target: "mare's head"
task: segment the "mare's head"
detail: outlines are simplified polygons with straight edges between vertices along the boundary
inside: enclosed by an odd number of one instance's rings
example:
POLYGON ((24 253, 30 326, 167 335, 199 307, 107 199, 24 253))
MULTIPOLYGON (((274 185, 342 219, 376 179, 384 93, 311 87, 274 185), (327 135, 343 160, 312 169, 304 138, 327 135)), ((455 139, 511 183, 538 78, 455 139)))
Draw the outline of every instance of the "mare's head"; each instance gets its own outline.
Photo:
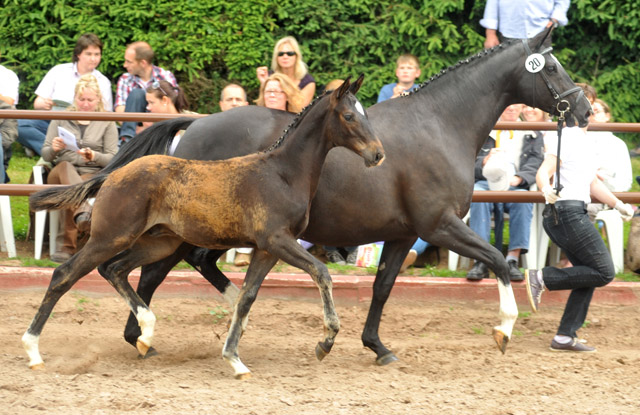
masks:
POLYGON ((384 160, 385 154, 381 143, 375 134, 363 106, 355 96, 361 85, 364 77, 362 74, 355 82, 351 83, 349 78, 338 88, 331 92, 327 121, 325 125, 325 134, 335 146, 344 146, 364 158, 366 167, 378 166, 384 160))
POLYGON ((560 116, 563 111, 566 118, 567 125, 573 126, 577 123, 581 128, 587 125, 589 116, 592 112, 591 106, 580 87, 576 86, 562 66, 551 52, 553 48, 545 46, 545 42, 553 29, 553 25, 530 40, 516 40, 511 47, 521 51, 521 59, 518 60, 519 70, 523 76, 518 77, 517 90, 517 102, 523 102, 531 106, 539 108, 551 114, 560 116))

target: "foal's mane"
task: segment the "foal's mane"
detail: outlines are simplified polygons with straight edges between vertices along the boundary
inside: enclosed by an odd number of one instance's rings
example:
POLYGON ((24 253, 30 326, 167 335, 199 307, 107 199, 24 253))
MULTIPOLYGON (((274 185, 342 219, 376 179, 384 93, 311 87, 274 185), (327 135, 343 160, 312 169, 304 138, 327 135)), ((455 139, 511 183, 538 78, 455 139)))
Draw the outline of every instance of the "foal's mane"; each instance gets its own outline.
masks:
POLYGON ((444 75, 460 67, 482 58, 500 51, 510 46, 515 42, 511 39, 489 49, 484 50, 459 61, 455 64, 441 70, 439 73, 435 74, 412 90, 407 94, 401 95, 401 98, 413 95, 420 91, 432 82, 438 79, 444 75))
POLYGON ((281 146, 284 140, 289 134, 291 130, 296 128, 308 113, 313 106, 320 100, 327 95, 333 91, 326 91, 320 95, 315 98, 305 107, 298 113, 290 124, 283 130, 283 134, 269 147, 261 152, 267 153, 272 151, 281 146))

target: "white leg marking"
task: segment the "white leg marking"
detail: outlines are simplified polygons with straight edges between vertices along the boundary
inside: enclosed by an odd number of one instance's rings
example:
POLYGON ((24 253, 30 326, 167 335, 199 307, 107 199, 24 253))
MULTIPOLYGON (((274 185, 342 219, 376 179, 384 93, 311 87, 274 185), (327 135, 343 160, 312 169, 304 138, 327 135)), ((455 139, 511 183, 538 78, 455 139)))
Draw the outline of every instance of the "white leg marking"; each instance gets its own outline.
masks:
POLYGON ((227 302, 229 305, 234 306, 239 294, 240 290, 235 284, 231 283, 229 283, 225 289, 224 294, 223 292, 223 297, 227 302))
MULTIPOLYGON (((229 345, 230 335, 233 328, 238 318, 236 309, 234 312, 229 330, 229 332, 224 344, 222 351, 222 355, 223 359, 230 364, 234 371, 234 376, 237 378, 241 378, 246 376, 250 374, 250 370, 243 364, 237 355, 237 349, 232 351, 229 350, 229 345)), ((247 318, 246 317, 243 319, 243 323, 246 323, 247 318)))
POLYGON ((500 308, 499 315, 501 319, 501 324, 495 327, 495 329, 500 331, 505 334, 508 338, 511 338, 512 331, 518 316, 518 310, 511 283, 508 287, 498 278, 498 285, 500 301, 500 308))
POLYGON ((33 368, 35 366, 39 365, 43 365, 43 361, 40 355, 39 350, 39 337, 26 332, 22 337, 22 343, 25 350, 30 360, 29 367, 33 368))
POLYGON ((141 330, 141 334, 137 340, 149 347, 151 346, 156 318, 154 314, 149 310, 142 307, 138 307, 136 314, 137 319, 141 330))

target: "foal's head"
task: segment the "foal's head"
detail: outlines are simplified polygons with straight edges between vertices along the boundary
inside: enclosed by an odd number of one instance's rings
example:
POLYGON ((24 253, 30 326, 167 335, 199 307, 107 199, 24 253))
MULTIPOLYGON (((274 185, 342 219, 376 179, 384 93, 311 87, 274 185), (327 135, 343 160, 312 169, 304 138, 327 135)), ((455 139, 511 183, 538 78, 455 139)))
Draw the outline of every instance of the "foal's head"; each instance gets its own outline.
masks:
POLYGON ((378 166, 385 159, 384 150, 381 143, 375 134, 362 105, 355 96, 361 85, 364 77, 362 74, 355 82, 351 83, 349 78, 338 88, 331 93, 329 109, 325 131, 331 142, 336 146, 344 146, 364 158, 366 167, 378 166))

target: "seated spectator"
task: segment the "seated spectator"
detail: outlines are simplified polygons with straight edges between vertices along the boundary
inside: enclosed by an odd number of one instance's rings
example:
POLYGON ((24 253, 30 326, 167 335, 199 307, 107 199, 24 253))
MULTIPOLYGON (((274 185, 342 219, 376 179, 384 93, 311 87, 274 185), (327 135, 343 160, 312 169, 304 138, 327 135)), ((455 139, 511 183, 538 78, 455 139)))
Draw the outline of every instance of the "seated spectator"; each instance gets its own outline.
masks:
POLYGON ((19 79, 15 73, 11 70, 0 64, 0 101, 4 102, 10 106, 17 106, 18 102, 19 94, 19 79))
POLYGON ((399 272, 402 273, 410 266, 413 265, 418 257, 419 256, 426 251, 430 244, 420 238, 418 238, 410 250, 402 264, 399 272))
MULTIPOLYGON (((110 112, 113 106, 112 101, 111 81, 96 69, 101 61, 103 44, 95 34, 87 33, 80 36, 74 48, 72 62, 58 65, 49 70, 35 91, 36 97, 34 104, 34 110, 64 110, 74 102, 73 92, 76 84, 81 77, 88 74, 94 75, 100 88, 103 102, 103 107, 110 112)), ((18 142, 24 146, 27 153, 30 157, 35 153, 40 155, 50 121, 46 120, 18 120, 18 142)))
MULTIPOLYGON (((154 51, 148 43, 139 41, 128 45, 124 54, 124 66, 128 72, 120 76, 117 85, 115 107, 115 112, 145 112, 148 104, 146 100, 146 89, 154 82, 163 80, 168 82, 174 87, 178 86, 175 76, 170 72, 153 64, 154 58, 154 51)), ((136 122, 123 122, 120 132, 120 145, 135 136, 137 124, 136 122)))
POLYGON ((288 76, 278 73, 274 73, 268 77, 261 86, 258 99, 255 101, 257 105, 269 108, 296 113, 300 112, 303 107, 303 97, 299 89, 291 80, 288 76))
POLYGON ((302 97, 301 103, 301 107, 305 107, 313 100, 316 89, 316 83, 314 78, 308 72, 307 65, 304 63, 299 45, 296 39, 290 35, 279 40, 274 47, 270 71, 266 66, 257 67, 256 73, 262 87, 270 75, 274 74, 283 74, 289 77, 296 86, 300 89, 302 97))
MULTIPOLYGON (((6 173, 11 155, 11 144, 16 140, 18 133, 17 121, 14 119, 10 119, 0 118, 0 138, 2 142, 2 146, 0 146, 0 158, 3 161, 0 165, 0 183, 9 183, 9 178, 6 173)), ((3 100, 0 100, 0 110, 6 110, 15 109, 15 107, 7 103, 3 100)))
POLYGON ((247 98, 246 93, 243 87, 237 84, 231 83, 224 87, 221 93, 219 104, 221 111, 223 112, 236 107, 249 105, 247 98))
MULTIPOLYGON (((534 184, 537 170, 542 163, 544 143, 542 135, 531 131, 514 130, 510 131, 493 130, 481 149, 476 160, 474 190, 515 190, 524 191, 534 184)), ((497 233, 502 231, 503 213, 509 213, 509 245, 506 258, 509 266, 511 281, 522 281, 524 276, 518 267, 519 256, 528 250, 533 203, 471 203, 469 226, 485 241, 490 241, 491 215, 493 210, 496 224, 496 247, 502 251, 502 235, 497 233)), ((477 260, 466 276, 470 280, 478 280, 489 277, 488 267, 477 260)), ((499 120, 510 122, 518 121, 522 110, 522 104, 515 104, 507 107, 499 120)))
MULTIPOLYGON (((147 111, 151 113, 184 114, 196 114, 187 109, 189 105, 185 95, 181 88, 172 86, 172 84, 166 81, 154 81, 146 90, 147 111)), ((169 155, 173 155, 185 130, 180 130, 175 135, 168 152, 169 155)), ((143 122, 141 126, 137 127, 137 133, 153 124, 153 122, 143 122)))
POLYGON ((411 54, 404 54, 397 58, 396 69, 396 75, 398 82, 385 85, 380 90, 377 102, 381 102, 389 99, 396 98, 405 93, 409 93, 413 89, 418 87, 419 85, 415 83, 421 72, 418 59, 417 57, 411 54))
MULTIPOLYGON (((624 192, 629 191, 632 185, 632 167, 628 148, 624 141, 617 137, 612 132, 606 131, 589 131, 587 134, 594 137, 599 165, 596 175, 605 185, 611 192, 624 192)), ((590 123, 605 123, 611 121, 611 115, 609 107, 603 100, 595 99, 593 106, 593 114, 590 118, 590 123)), ((591 221, 595 223, 595 218, 598 212, 604 209, 606 205, 599 203, 588 203, 587 210, 591 221)))
MULTIPOLYGON (((54 120, 50 123, 47 133, 46 140, 42 148, 42 157, 44 161, 52 163, 53 167, 47 177, 47 184, 74 184, 79 183, 89 178, 105 166, 117 151, 118 134, 115 122, 109 121, 94 121, 54 120), (71 143, 60 136, 68 136, 68 132, 74 136, 70 138, 71 143)), ((51 258, 52 261, 61 263, 69 259, 76 251, 78 230, 85 232, 89 231, 90 213, 90 207, 86 203, 75 210, 71 209, 62 211, 62 223, 63 228, 56 243, 57 250, 51 258)), ((69 107, 68 111, 104 111, 103 99, 101 95, 101 89, 96 78, 92 75, 85 75, 76 83, 73 104, 69 107)))

